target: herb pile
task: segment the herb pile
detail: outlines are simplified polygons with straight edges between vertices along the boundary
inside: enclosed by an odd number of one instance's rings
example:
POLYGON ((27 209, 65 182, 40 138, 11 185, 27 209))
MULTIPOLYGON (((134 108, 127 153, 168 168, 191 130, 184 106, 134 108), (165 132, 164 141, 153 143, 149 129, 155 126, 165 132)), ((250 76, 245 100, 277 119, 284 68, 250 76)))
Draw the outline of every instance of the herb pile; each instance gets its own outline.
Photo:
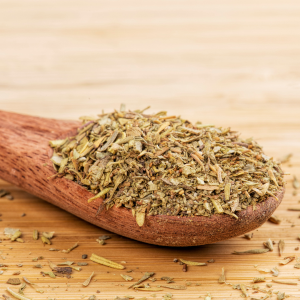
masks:
POLYGON ((72 180, 86 188, 95 195, 88 202, 101 197, 104 201, 100 209, 115 206, 123 206, 131 210, 136 217, 138 225, 143 226, 146 215, 192 216, 210 216, 214 214, 227 214, 237 218, 236 212, 245 209, 251 205, 255 210, 255 205, 270 196, 276 197, 276 193, 284 184, 282 171, 278 163, 264 154, 261 147, 252 139, 240 140, 239 133, 228 128, 220 128, 213 125, 206 125, 199 122, 195 124, 175 116, 167 116, 165 111, 154 114, 146 114, 142 111, 126 111, 123 104, 120 111, 100 115, 96 118, 82 117, 83 125, 79 127, 76 135, 62 140, 49 141, 54 151, 52 162, 57 173, 53 176, 63 177, 72 180))

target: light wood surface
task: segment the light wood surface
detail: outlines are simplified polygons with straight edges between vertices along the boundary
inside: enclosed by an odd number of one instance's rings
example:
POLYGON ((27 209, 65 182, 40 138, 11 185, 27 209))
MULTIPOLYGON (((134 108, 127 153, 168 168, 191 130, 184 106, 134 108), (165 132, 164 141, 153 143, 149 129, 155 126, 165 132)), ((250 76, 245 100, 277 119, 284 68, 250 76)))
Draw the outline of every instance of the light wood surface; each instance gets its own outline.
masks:
MULTIPOLYGON (((194 121, 232 127, 242 132, 243 137, 252 136, 257 138, 267 153, 277 158, 290 152, 294 153, 291 164, 284 165, 285 172, 300 176, 299 168, 300 162, 300 99, 299 71, 300 63, 300 1, 267 0, 241 1, 232 0, 216 1, 73 1, 1 0, 0 5, 0 109, 39 116, 71 119, 117 108, 124 101, 132 110, 152 105, 151 111, 167 110, 172 114, 179 114, 194 121)), ((126 288, 130 285, 119 276, 122 272, 91 263, 80 272, 75 272, 72 279, 40 277, 40 269, 33 269, 32 258, 42 255, 46 258, 40 262, 44 266, 42 270, 48 271, 47 261, 60 262, 65 256, 68 260, 83 261, 80 255, 95 253, 117 262, 126 261, 126 270, 134 269, 131 274, 136 281, 146 271, 156 272, 155 277, 172 276, 179 285, 188 282, 201 283, 201 287, 193 285, 184 291, 166 290, 155 293, 160 300, 165 293, 172 293, 175 299, 196 299, 210 291, 214 299, 239 299, 240 292, 217 282, 222 267, 225 267, 228 282, 250 284, 251 279, 260 275, 254 268, 254 264, 269 267, 277 266, 281 270, 278 279, 292 279, 297 282, 300 275, 293 262, 285 266, 278 266, 279 256, 276 247, 274 253, 251 256, 233 256, 232 251, 259 248, 268 237, 274 240, 285 239, 286 245, 285 256, 296 255, 295 247, 299 246, 299 213, 287 211, 288 207, 300 207, 299 196, 292 196, 291 176, 286 175, 287 187, 285 198, 276 213, 283 219, 281 226, 267 223, 254 232, 251 242, 240 237, 210 245, 186 249, 157 247, 133 241, 113 234, 106 246, 101 246, 94 240, 106 232, 4 182, 0 181, 0 188, 7 188, 15 197, 15 201, 0 198, 0 232, 6 227, 20 228, 24 233, 25 244, 2 241, 0 263, 8 264, 9 268, 0 277, 1 296, 7 281, 17 269, 29 279, 43 287, 45 294, 39 294, 29 287, 24 292, 31 299, 86 299, 94 293, 98 299, 112 299, 117 295, 153 298, 146 292, 135 292, 126 288), (182 272, 180 266, 172 262, 175 257, 203 261, 213 258, 216 262, 204 267, 190 267, 187 273, 182 272), (40 241, 33 241, 31 237, 33 229, 44 231, 57 231, 52 246, 43 246, 40 241), (49 247, 66 249, 78 241, 80 246, 69 254, 48 251, 49 247), (97 275, 88 288, 83 288, 81 284, 94 270, 97 275), (23 262, 23 268, 15 267, 18 262, 23 262)), ((299 286, 273 284, 274 289, 300 296, 299 286)), ((274 277, 266 274, 268 282, 274 277)), ((163 283, 157 280, 152 286, 163 283)))

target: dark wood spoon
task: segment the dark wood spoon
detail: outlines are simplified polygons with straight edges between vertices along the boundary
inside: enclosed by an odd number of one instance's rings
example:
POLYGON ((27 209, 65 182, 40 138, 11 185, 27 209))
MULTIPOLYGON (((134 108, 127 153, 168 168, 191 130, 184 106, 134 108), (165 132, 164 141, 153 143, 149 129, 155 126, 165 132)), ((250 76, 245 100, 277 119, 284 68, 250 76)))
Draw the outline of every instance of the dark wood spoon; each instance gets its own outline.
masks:
POLYGON ((84 188, 77 184, 64 178, 46 179, 55 173, 51 162, 52 150, 49 146, 49 141, 74 134, 81 123, 73 121, 65 121, 35 117, 0 111, 0 178, 16 185, 29 192, 89 222, 112 232, 140 241, 156 245, 184 247, 212 243, 240 235, 255 229, 263 224, 272 214, 281 202, 284 194, 284 187, 277 193, 278 201, 273 197, 269 197, 266 201, 257 205, 255 211, 250 207, 237 213, 238 219, 225 215, 214 215, 210 217, 182 217, 159 215, 161 216, 148 216, 143 227, 138 226, 130 210, 115 207, 96 216, 97 210, 103 199, 88 204, 87 200, 93 195, 84 188))

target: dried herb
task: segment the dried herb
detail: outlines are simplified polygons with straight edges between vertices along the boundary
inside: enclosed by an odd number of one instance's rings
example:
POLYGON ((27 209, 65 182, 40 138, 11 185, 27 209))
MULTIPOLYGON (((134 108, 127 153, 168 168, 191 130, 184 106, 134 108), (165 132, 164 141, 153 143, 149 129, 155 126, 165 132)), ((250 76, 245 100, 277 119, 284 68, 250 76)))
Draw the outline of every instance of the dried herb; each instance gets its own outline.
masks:
POLYGON ((182 285, 160 285, 159 287, 167 288, 172 289, 179 290, 183 290, 187 289, 187 287, 182 285))
POLYGON ((71 267, 57 267, 53 268, 53 270, 55 275, 59 274, 68 275, 72 274, 73 271, 71 267))
POLYGON ((42 265, 41 264, 37 264, 37 265, 32 266, 35 268, 42 268, 42 265))
POLYGON ((208 264, 204 263, 196 262, 184 260, 185 259, 179 259, 181 262, 187 265, 194 266, 205 266, 208 264))
POLYGON ((22 283, 21 287, 20 287, 18 292, 19 294, 24 295, 24 291, 27 286, 26 283, 22 283))
POLYGON ((111 239, 111 236, 107 235, 103 235, 99 237, 100 240, 104 240, 111 239))
POLYGON ((265 242, 263 243, 265 247, 269 249, 271 251, 273 251, 273 244, 270 238, 265 242))
POLYGON ((22 273, 20 271, 16 271, 11 274, 13 275, 20 275, 22 273))
POLYGON ((278 263, 281 265, 285 265, 294 260, 295 258, 295 256, 291 256, 289 257, 285 257, 284 260, 283 260, 278 263))
POLYGON ((242 292, 245 297, 248 297, 249 296, 246 288, 243 284, 240 284, 240 287, 242 292))
POLYGON ((38 240, 39 236, 39 234, 37 230, 34 230, 33 233, 33 238, 34 240, 38 240))
POLYGON ((299 189, 300 188, 300 184, 296 176, 294 176, 293 179, 293 186, 295 189, 299 189))
POLYGON ((44 245, 45 244, 51 245, 52 243, 49 239, 44 236, 41 236, 41 239, 44 245))
POLYGON ((278 244, 279 256, 281 256, 283 252, 285 247, 285 243, 284 240, 280 240, 278 244))
POLYGON ((16 241, 22 234, 20 230, 18 230, 15 232, 14 233, 11 237, 11 241, 16 241))
POLYGON ((211 294, 209 293, 205 296, 204 300, 211 300, 212 298, 211 294))
POLYGON ((77 262, 77 265, 80 266, 86 266, 89 264, 86 262, 77 262))
POLYGON ((265 282, 265 280, 266 282, 265 277, 256 277, 254 278, 253 278, 252 282, 255 283, 261 282, 265 282))
POLYGON ((41 272, 41 275, 44 276, 48 275, 48 276, 52 278, 56 278, 56 275, 51 271, 49 272, 41 272))
POLYGON ((277 300, 282 300, 286 298, 285 295, 285 293, 279 292, 277 294, 277 300))
POLYGON ((288 208, 288 211, 300 211, 300 208, 288 208))
POLYGON ((78 247, 78 243, 74 244, 73 246, 66 250, 62 250, 63 253, 69 253, 73 250, 78 247))
POLYGON ((82 259, 87 259, 88 257, 88 255, 87 254, 83 254, 82 257, 82 259))
POLYGON ((92 272, 92 273, 85 281, 82 285, 86 287, 90 284, 90 282, 94 275, 94 272, 92 272))
POLYGON ((242 255, 256 254, 260 254, 264 253, 269 252, 269 249, 251 249, 253 250, 249 250, 240 252, 239 251, 235 251, 231 254, 242 255))
POLYGON ((280 224, 281 223, 281 219, 277 216, 273 215, 267 220, 275 224, 280 224))
POLYGON ((139 281, 134 284, 128 287, 128 289, 129 289, 135 286, 140 284, 148 279, 154 275, 156 273, 150 272, 146 272, 139 281))
POLYGON ((297 283, 295 282, 286 281, 280 280, 276 280, 272 279, 273 282, 282 284, 293 285, 297 285, 297 283))
POLYGON ((279 271, 277 267, 275 267, 271 269, 272 275, 272 276, 277 277, 278 277, 279 273, 279 271))
POLYGON ((142 291, 149 291, 156 292, 163 291, 163 289, 154 287, 134 287, 135 290, 142 291))
POLYGON ((46 238, 50 240, 51 239, 54 237, 55 232, 43 232, 42 235, 46 238))
POLYGON ((64 266, 65 265, 70 266, 75 262, 71 261, 67 261, 59 263, 58 262, 57 266, 64 266))
POLYGON ((11 295, 20 300, 32 300, 30 299, 25 297, 15 292, 8 287, 6 289, 11 295))
POLYGON ((123 279, 127 281, 132 281, 133 279, 134 278, 128 275, 126 275, 120 274, 123 279))
POLYGON ((221 274, 219 278, 219 283, 225 283, 226 281, 225 275, 225 271, 223 267, 222 270, 221 274))
POLYGON ((104 258, 96 255, 97 254, 92 254, 90 258, 90 260, 94 261, 95 262, 112 268, 119 269, 124 269, 125 267, 119 264, 104 258))
MULTIPOLYGON (((167 281, 167 283, 174 283, 173 278, 174 280, 174 278, 166 276, 162 277, 161 276, 161 280, 167 281)), ((152 281, 154 279, 153 277, 152 281)))
POLYGON ((145 114, 140 111, 116 111, 100 115, 96 118, 82 117, 83 125, 79 127, 76 135, 62 140, 50 141, 50 145, 54 150, 51 160, 57 177, 65 177, 78 183, 92 193, 88 203, 100 197, 103 201, 99 208, 99 213, 114 206, 123 206, 132 211, 138 226, 144 226, 148 215, 192 216, 194 215, 209 216, 216 214, 227 214, 237 219, 236 213, 267 199, 270 195, 274 197, 284 184, 282 171, 275 161, 264 154, 261 147, 252 139, 240 140, 238 133, 228 128, 217 128, 211 125, 195 124, 177 117, 159 114, 145 114))
POLYGON ((105 240, 96 239, 97 242, 101 245, 105 245, 105 243, 106 245, 105 240))
POLYGON ((257 266, 255 266, 256 270, 260 272, 270 273, 271 271, 271 269, 263 268, 261 268, 257 266))
POLYGON ((0 192, 0 198, 1 198, 8 194, 9 192, 3 189, 1 189, 0 192))
POLYGON ((243 238, 244 237, 246 239, 251 240, 253 237, 253 233, 247 233, 249 234, 244 234, 243 238))
POLYGON ((21 282, 19 278, 9 278, 6 283, 9 284, 13 285, 17 285, 21 284, 21 282))

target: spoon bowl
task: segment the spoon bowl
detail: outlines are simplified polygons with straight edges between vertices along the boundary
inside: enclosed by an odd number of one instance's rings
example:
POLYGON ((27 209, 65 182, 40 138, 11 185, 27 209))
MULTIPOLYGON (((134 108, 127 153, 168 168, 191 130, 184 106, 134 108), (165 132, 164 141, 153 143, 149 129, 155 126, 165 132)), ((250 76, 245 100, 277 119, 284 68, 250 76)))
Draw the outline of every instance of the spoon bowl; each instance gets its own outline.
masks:
POLYGON ((276 194, 278 200, 271 196, 256 206, 255 210, 250 206, 246 209, 236 213, 239 219, 223 214, 207 217, 202 216, 182 217, 161 215, 155 216, 147 216, 145 223, 142 227, 138 226, 130 210, 123 207, 119 208, 114 207, 96 216, 96 212, 103 199, 99 198, 88 205, 87 200, 94 195, 78 184, 65 178, 59 178, 47 179, 55 173, 50 159, 53 151, 49 146, 49 141, 73 135, 81 124, 75 121, 65 121, 35 117, 0 111, 0 178, 14 184, 31 193, 93 224, 110 231, 129 238, 155 245, 181 247, 202 245, 216 242, 244 234, 257 228, 266 222, 282 201, 284 193, 284 187, 276 194))

